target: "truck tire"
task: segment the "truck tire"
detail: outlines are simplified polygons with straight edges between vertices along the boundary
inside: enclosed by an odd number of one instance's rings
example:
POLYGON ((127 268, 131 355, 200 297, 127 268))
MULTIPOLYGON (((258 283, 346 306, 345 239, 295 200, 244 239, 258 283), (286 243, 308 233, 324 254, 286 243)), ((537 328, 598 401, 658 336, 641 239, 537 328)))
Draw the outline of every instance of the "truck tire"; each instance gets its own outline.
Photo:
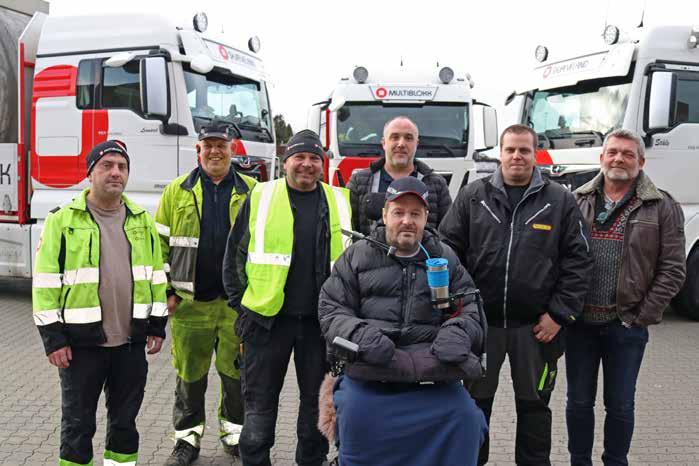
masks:
POLYGON ((673 309, 680 314, 693 320, 699 321, 699 247, 695 247, 691 253, 687 261, 687 272, 685 284, 673 301, 673 309))

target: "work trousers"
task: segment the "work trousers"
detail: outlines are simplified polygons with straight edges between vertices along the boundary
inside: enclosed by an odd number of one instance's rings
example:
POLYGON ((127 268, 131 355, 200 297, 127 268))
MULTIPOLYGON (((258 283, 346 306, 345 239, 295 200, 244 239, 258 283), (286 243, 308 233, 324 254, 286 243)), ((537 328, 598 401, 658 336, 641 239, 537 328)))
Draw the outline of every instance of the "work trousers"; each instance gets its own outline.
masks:
MULTIPOLYGON (((545 466, 550 465, 551 435, 551 411, 548 406, 557 375, 557 361, 563 351, 563 335, 562 330, 551 343, 545 344, 536 340, 533 330, 534 325, 505 328, 490 326, 488 330, 487 355, 488 363, 486 377, 473 383, 469 390, 477 405, 482 409, 489 424, 493 404, 498 385, 500 369, 507 354, 511 369, 511 374, 514 390, 517 419, 515 447, 515 461, 517 465, 545 466)), ((489 439, 486 438, 479 455, 479 465, 487 464, 489 453, 489 439)))
POLYGON ((245 420, 240 441, 240 451, 244 466, 271 466, 269 451, 274 444, 280 394, 292 351, 294 355, 295 370, 300 393, 300 402, 297 424, 298 443, 296 450, 296 463, 300 466, 318 466, 327 458, 328 442, 318 430, 319 390, 327 368, 325 343, 321 335, 319 323, 316 318, 299 318, 278 316, 269 332, 257 324, 251 323, 257 328, 244 339, 241 360, 241 371, 245 408, 245 420))
POLYGON ((638 327, 624 328, 619 320, 605 325, 591 325, 580 323, 571 327, 568 333, 566 358, 567 392, 566 417, 569 441, 568 445, 572 466, 591 466, 594 437, 594 409, 597 390, 599 367, 601 362, 604 376, 604 403, 606 414, 604 425, 604 449, 602 460, 605 466, 626 466, 634 428, 635 394, 636 384, 648 338, 648 329, 638 327))
POLYGON ((72 347, 72 359, 68 368, 59 369, 62 397, 61 441, 59 466, 93 465, 93 452, 92 439, 96 430, 96 412, 100 394, 104 389, 107 412, 107 423, 104 462, 104 466, 114 466, 124 464, 134 464, 137 459, 139 437, 135 421, 143 400, 148 368, 145 353, 145 343, 124 345, 116 347, 72 347))
POLYGON ((198 449, 205 425, 205 395, 208 384, 208 375, 213 353, 216 353, 215 365, 221 380, 221 394, 218 411, 219 423, 219 434, 221 441, 230 446, 238 445, 243 422, 243 406, 239 372, 234 363, 239 353, 240 341, 233 330, 238 313, 229 307, 223 298, 207 302, 186 300, 181 301, 171 319, 173 365, 177 372, 173 421, 176 439, 186 441, 198 449))

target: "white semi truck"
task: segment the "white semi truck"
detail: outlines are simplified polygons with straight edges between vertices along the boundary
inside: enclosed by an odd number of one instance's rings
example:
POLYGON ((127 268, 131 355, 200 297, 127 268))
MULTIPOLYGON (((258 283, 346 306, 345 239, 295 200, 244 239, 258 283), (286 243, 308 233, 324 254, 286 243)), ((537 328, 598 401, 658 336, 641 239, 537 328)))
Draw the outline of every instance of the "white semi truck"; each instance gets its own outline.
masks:
POLYGON ((381 144, 384 123, 396 116, 409 116, 419 127, 419 143, 416 156, 426 162, 446 179, 453 197, 467 180, 474 167, 476 128, 483 133, 481 151, 497 146, 497 120, 495 110, 486 104, 475 101, 471 93, 473 82, 469 74, 457 74, 449 67, 437 67, 428 70, 403 67, 392 71, 372 70, 359 66, 354 69, 351 77, 342 78, 327 100, 316 103, 309 109, 307 127, 317 132, 331 155, 324 175, 332 185, 345 186, 354 170, 368 167, 370 162, 383 155, 381 144), (475 119, 476 108, 480 109, 475 119))
POLYGON ((599 156, 605 135, 616 128, 630 129, 643 137, 646 148, 645 171, 659 187, 668 191, 682 205, 684 212, 688 274, 685 286, 673 303, 678 312, 699 320, 699 51, 698 47, 699 28, 690 26, 642 27, 626 33, 609 24, 599 45, 581 55, 549 60, 549 50, 543 46, 537 47, 535 55, 539 62, 530 78, 508 98, 507 105, 516 105, 520 122, 531 126, 539 135, 538 164, 544 168, 550 177, 574 189, 593 177, 598 172, 599 156))
POLYGON ((48 17, 46 2, 0 0, 0 52, 3 62, 0 90, 0 276, 30 277, 34 252, 47 212, 66 203, 89 184, 86 178, 86 157, 93 146, 108 139, 117 139, 125 143, 131 156, 131 169, 127 190, 130 197, 153 213, 163 188, 176 177, 189 171, 197 164, 196 144, 198 129, 215 118, 227 120, 234 127, 237 138, 233 143, 238 162, 242 168, 264 180, 274 173, 276 147, 263 62, 253 53, 259 51, 259 39, 253 38, 248 42, 249 53, 206 38, 206 16, 199 13, 189 27, 178 27, 161 16, 141 14, 63 17, 48 17))

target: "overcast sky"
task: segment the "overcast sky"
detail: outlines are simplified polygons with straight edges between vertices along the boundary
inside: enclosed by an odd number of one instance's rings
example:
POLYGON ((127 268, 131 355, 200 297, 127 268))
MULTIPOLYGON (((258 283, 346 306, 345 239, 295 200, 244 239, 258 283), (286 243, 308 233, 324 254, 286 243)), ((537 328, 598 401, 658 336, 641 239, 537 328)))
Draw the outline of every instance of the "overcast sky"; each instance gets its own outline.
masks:
MULTIPOLYGON (((548 46, 552 61, 602 44, 601 34, 606 21, 627 30, 636 27, 644 11, 645 25, 699 23, 699 3, 676 0, 597 0, 575 1, 548 0, 530 1, 515 0, 429 1, 360 0, 334 1, 297 0, 284 2, 256 0, 178 2, 155 0, 50 0, 51 15, 95 14, 119 12, 153 12, 165 15, 178 24, 189 25, 195 12, 204 10, 210 19, 208 35, 229 45, 247 50, 247 39, 254 34, 260 37, 262 46, 259 54, 270 77, 270 96, 273 113, 282 113, 296 131, 304 125, 309 105, 327 97, 339 78, 350 75, 355 64, 369 68, 398 66, 402 56, 405 65, 431 67, 449 65, 458 72, 470 72, 475 82, 474 97, 499 107, 500 126, 512 123, 513 116, 502 108, 503 100, 517 85, 520 78, 535 65, 534 48, 540 43, 548 46)), ((120 27, 113 24, 104 27, 120 27)))

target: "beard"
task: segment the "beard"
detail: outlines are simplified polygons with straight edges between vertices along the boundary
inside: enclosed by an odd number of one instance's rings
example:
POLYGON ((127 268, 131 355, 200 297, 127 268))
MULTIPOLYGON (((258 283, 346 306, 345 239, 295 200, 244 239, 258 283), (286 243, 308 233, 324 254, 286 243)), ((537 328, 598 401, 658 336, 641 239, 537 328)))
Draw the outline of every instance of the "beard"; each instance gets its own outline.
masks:
POLYGON ((627 181, 631 180, 635 177, 626 169, 618 167, 609 167, 611 168, 606 168, 602 170, 604 177, 612 181, 627 181))

